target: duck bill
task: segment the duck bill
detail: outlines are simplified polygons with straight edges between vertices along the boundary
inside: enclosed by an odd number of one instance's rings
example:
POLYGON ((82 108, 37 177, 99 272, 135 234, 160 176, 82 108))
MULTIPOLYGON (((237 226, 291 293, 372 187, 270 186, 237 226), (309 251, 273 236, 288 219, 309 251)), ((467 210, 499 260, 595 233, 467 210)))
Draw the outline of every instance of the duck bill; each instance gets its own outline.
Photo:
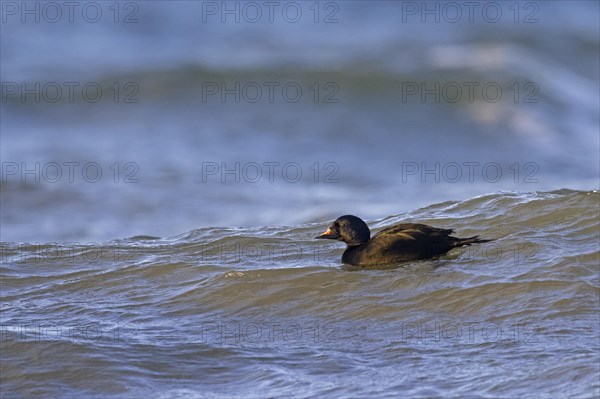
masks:
POLYGON ((329 228, 327 228, 327 230, 321 234, 315 237, 315 239, 335 239, 336 237, 334 236, 329 228))

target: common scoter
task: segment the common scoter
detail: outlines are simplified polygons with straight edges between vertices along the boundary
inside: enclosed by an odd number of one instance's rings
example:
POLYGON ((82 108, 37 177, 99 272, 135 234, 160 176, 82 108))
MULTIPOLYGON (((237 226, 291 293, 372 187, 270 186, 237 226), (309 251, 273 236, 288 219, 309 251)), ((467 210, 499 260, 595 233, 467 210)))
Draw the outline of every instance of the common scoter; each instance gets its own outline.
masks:
POLYGON ((326 231, 315 238, 320 239, 333 239, 345 242, 348 246, 342 256, 342 263, 358 266, 368 266, 431 258, 444 254, 453 248, 491 241, 484 239, 480 239, 476 236, 465 238, 452 237, 453 230, 437 228, 423 224, 407 223, 396 224, 383 229, 377 233, 371 238, 368 226, 362 219, 352 215, 346 215, 340 217, 329 226, 326 231))

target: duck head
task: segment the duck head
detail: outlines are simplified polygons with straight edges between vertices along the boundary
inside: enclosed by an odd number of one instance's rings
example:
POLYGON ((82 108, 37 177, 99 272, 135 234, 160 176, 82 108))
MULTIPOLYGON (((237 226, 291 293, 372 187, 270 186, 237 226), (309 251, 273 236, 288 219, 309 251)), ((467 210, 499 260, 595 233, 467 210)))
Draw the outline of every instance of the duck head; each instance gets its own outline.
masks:
POLYGON ((363 244, 369 241, 370 237, 370 231, 366 223, 361 219, 352 215, 344 215, 335 220, 327 229, 325 232, 314 238, 319 239, 335 239, 344 242, 349 246, 355 246, 363 244))

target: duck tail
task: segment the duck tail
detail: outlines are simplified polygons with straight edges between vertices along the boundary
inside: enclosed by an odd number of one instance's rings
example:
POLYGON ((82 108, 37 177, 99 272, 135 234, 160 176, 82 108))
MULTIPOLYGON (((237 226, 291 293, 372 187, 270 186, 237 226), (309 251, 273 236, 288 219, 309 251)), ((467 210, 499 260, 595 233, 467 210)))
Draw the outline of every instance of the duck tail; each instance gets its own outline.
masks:
POLYGON ((486 243, 494 240, 490 239, 480 239, 479 236, 473 236, 471 237, 463 238, 453 237, 453 247, 457 247, 468 246, 472 244, 486 243))

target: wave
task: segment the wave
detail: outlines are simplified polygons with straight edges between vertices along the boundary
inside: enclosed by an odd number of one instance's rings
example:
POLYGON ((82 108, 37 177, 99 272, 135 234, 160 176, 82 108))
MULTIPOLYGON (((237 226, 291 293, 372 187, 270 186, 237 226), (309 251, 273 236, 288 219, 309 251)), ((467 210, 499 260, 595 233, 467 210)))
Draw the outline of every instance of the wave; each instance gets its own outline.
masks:
MULTIPOLYGON (((10 293, 12 288, 42 294, 58 289, 73 292, 83 291, 87 285, 112 293, 124 284, 129 284, 128 291, 145 290, 149 284, 160 290, 184 287, 174 298, 185 298, 197 292, 206 292, 206 285, 221 286, 225 297, 243 288, 260 291, 267 288, 271 281, 290 281, 290 287, 281 288, 282 293, 299 283, 299 291, 306 290, 319 279, 332 280, 361 278, 341 267, 340 259, 344 244, 333 242, 323 243, 312 239, 326 227, 329 221, 296 226, 237 228, 212 227, 194 230, 174 237, 162 238, 140 236, 91 245, 3 243, 3 257, 2 276, 10 293)), ((411 212, 368 221, 374 231, 397 222, 420 222, 453 229, 460 235, 478 235, 496 240, 484 245, 454 250, 439 261, 415 262, 403 265, 399 271, 382 271, 378 273, 412 274, 424 270, 459 270, 464 281, 456 289, 480 285, 486 273, 506 281, 516 278, 535 282, 539 267, 554 277, 557 270, 570 266, 578 270, 579 278, 593 278, 585 283, 594 285, 592 263, 598 259, 599 191, 558 190, 553 192, 505 193, 486 195, 463 201, 454 201, 431 205, 411 212), (499 274, 493 272, 496 268, 504 271, 499 274), (472 275, 470 269, 479 271, 472 275)))
MULTIPOLYGON (((435 354, 457 357, 457 344, 481 365, 487 353, 511 366, 514 350, 557 356, 573 341, 577 348, 597 348, 598 300, 600 295, 599 265, 600 191, 561 190, 552 192, 500 193, 431 205, 408 213, 367 221, 376 230, 398 221, 417 221, 454 229, 461 234, 480 234, 494 242, 453 251, 440 259, 410 262, 388 270, 349 269, 340 265, 341 243, 324 249, 314 237, 329 221, 290 226, 242 228, 215 227, 199 229, 171 237, 138 236, 91 245, 3 243, 0 276, 2 283, 2 350, 7 372, 3 383, 9 391, 23 384, 11 359, 19 359, 37 348, 62 351, 60 356, 53 356, 52 365, 102 361, 115 384, 103 391, 117 393, 143 379, 182 379, 181 368, 158 367, 156 357, 187 359, 221 370, 210 378, 235 376, 251 362, 261 361, 260 352, 280 365, 290 362, 317 373, 319 369, 307 353, 327 359, 331 350, 339 354, 355 353, 341 371, 356 373, 375 363, 384 367, 410 351, 423 362, 435 354), (301 351, 298 360, 290 351, 301 351), (123 357, 137 361, 119 362, 123 357)), ((596 389, 597 366, 591 366, 590 352, 571 359, 568 376, 584 385, 574 393, 596 389)), ((468 361, 443 367, 459 376, 468 361)), ((479 380, 464 376, 463 384, 481 388, 479 380)), ((497 366, 483 372, 487 381, 498 373, 497 366)), ((502 393, 498 384, 489 392, 502 393)), ((560 367, 550 372, 565 375, 560 367)), ((102 389, 93 382, 87 389, 102 389)), ((367 393, 376 387, 362 386, 367 393)), ((273 383, 271 373, 264 383, 273 383)), ((25 371, 32 379, 36 371, 25 371)), ((237 382, 248 385, 246 378, 237 382)))

